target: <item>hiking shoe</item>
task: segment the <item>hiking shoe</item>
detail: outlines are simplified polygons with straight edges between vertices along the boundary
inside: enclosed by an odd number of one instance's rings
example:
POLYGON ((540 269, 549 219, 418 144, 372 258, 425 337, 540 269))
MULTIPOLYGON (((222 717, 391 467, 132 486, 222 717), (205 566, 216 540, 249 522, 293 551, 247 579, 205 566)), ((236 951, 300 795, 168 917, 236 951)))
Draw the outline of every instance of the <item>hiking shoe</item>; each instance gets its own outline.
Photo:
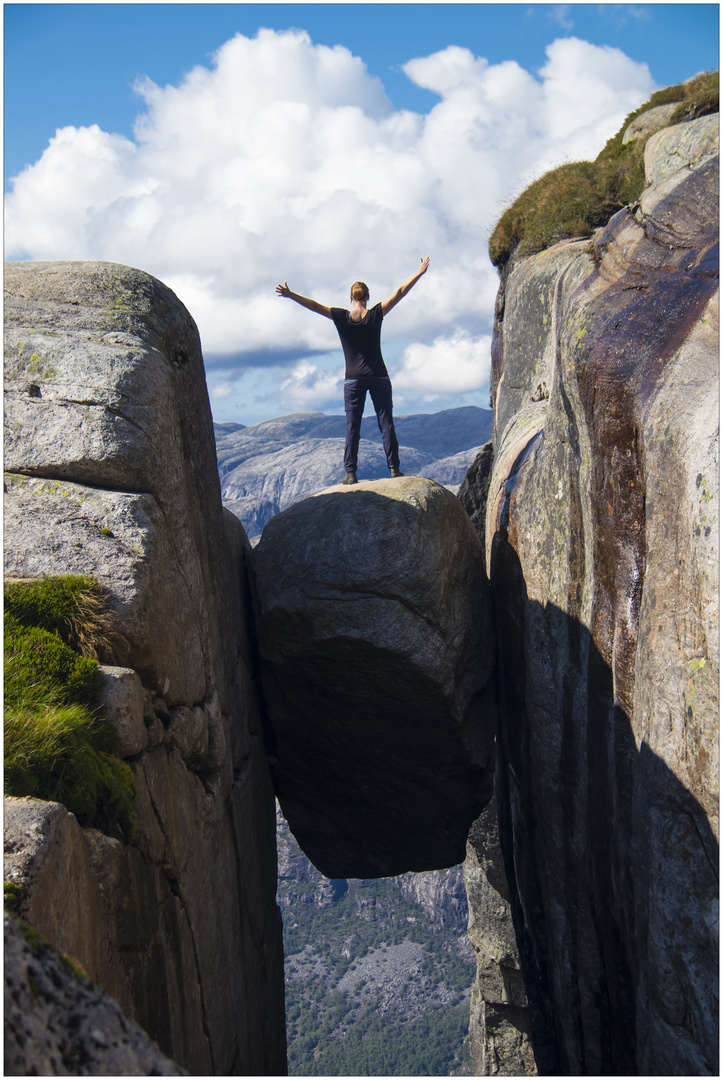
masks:
POLYGON ((391 478, 396 478, 403 477, 405 474, 398 469, 390 468, 390 474, 391 478))
POLYGON ((347 472, 341 484, 347 485, 356 484, 358 483, 356 472, 347 472))

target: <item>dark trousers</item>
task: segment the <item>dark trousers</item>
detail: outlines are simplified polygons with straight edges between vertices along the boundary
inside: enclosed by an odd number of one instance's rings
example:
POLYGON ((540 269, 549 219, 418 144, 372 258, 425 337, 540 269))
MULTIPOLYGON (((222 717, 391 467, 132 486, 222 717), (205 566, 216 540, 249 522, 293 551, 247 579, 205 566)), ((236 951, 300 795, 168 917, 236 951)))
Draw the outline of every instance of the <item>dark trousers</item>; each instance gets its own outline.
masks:
POLYGON ((387 377, 372 377, 368 378, 350 379, 344 381, 344 400, 346 416, 346 441, 344 459, 345 472, 357 472, 357 457, 361 426, 367 391, 369 392, 376 413, 378 425, 381 433, 389 469, 399 469, 398 441, 395 432, 392 412, 393 408, 391 380, 387 377))

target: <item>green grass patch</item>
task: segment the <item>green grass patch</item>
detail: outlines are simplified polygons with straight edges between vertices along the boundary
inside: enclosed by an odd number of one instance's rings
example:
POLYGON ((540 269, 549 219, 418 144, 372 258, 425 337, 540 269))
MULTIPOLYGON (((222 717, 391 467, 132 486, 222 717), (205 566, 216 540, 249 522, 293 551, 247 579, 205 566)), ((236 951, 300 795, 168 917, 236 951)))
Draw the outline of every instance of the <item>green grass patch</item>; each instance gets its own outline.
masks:
MULTIPOLYGON (((92 704, 101 683, 97 660, 78 651, 80 641, 86 650, 97 650, 101 643, 96 630, 98 607, 92 607, 94 622, 89 629, 80 626, 78 595, 92 593, 87 579, 56 579, 15 583, 5 589, 5 661, 4 788, 6 795, 34 797, 62 803, 81 823, 130 840, 135 829, 135 795, 133 775, 128 765, 117 757, 120 736, 92 704)), ((103 640, 113 631, 104 623, 103 640)))
POLYGON ((36 626, 27 626, 18 622, 12 614, 6 612, 4 640, 5 654, 5 706, 55 704, 89 704, 101 685, 97 661, 80 655, 53 633, 36 626))
POLYGON ((501 270, 513 254, 518 257, 532 255, 564 239, 590 236, 595 229, 605 224, 613 214, 640 197, 645 184, 644 163, 645 138, 623 143, 623 135, 628 126, 643 113, 660 105, 680 102, 668 123, 671 125, 719 111, 719 76, 717 72, 703 74, 688 82, 656 92, 649 101, 627 116, 619 131, 608 142, 594 162, 567 163, 552 170, 528 187, 502 215, 490 237, 489 252, 492 263, 501 270))
POLYGON ((114 754, 118 744, 118 734, 109 723, 82 705, 40 705, 33 703, 31 707, 7 707, 5 719, 5 793, 16 797, 29 796, 60 803, 77 816, 81 824, 96 827, 112 835, 120 831, 124 839, 131 839, 135 827, 134 782, 132 770, 114 754))
POLYGON ((114 617, 109 609, 108 594, 99 583, 86 575, 63 575, 27 580, 7 581, 4 590, 5 611, 23 626, 41 628, 54 634, 82 656, 113 664, 126 644, 116 628, 114 617))

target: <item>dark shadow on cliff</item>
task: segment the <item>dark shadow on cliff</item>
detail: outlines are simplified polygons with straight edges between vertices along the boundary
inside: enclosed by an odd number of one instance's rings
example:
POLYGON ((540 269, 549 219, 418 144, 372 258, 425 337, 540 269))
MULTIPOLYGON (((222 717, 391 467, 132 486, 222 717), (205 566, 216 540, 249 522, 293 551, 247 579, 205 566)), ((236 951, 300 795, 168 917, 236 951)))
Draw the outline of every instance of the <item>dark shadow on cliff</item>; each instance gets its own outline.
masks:
POLYGON ((645 742, 638 747, 628 715, 615 701, 612 673, 585 626, 558 608, 529 600, 519 558, 502 530, 492 540, 491 576, 498 641, 499 732, 495 786, 500 808, 500 835, 530 1010, 531 1034, 538 1067, 541 1074, 629 1075, 639 1073, 718 1074, 718 941, 706 921, 718 894, 718 845, 701 805, 645 742))

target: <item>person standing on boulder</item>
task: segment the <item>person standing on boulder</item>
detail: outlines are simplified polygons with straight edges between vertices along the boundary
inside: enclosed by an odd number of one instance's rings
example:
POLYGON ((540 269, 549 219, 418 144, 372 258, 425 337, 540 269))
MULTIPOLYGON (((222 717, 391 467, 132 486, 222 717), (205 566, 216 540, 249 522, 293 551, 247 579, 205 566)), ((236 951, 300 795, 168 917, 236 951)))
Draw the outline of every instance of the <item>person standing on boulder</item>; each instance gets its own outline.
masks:
POLYGON ((395 432, 393 418, 392 385, 382 356, 380 340, 383 317, 406 295, 428 268, 429 257, 421 258, 419 270, 403 284, 399 286, 389 298, 367 310, 370 294, 366 283, 358 281, 351 286, 350 297, 353 304, 351 311, 325 306, 291 291, 286 282, 275 287, 279 296, 291 299, 310 310, 333 320, 339 334, 345 358, 344 400, 346 417, 346 440, 344 458, 345 477, 343 484, 357 484, 357 457, 363 412, 368 390, 374 406, 391 477, 401 477, 398 442, 395 432))

